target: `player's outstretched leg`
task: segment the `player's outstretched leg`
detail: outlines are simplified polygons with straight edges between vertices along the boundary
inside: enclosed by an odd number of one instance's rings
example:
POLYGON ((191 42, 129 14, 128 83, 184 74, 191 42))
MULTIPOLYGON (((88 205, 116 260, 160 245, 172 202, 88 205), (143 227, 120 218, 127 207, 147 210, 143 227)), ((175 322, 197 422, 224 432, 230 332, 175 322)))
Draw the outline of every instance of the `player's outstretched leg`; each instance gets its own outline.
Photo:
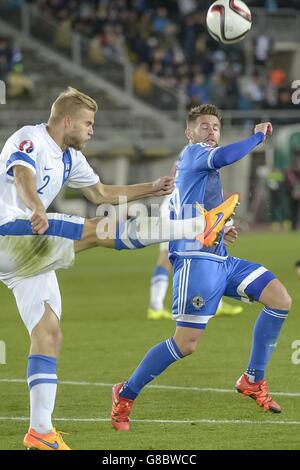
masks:
POLYGON ((233 194, 220 205, 213 209, 207 212, 208 211, 203 210, 199 204, 196 205, 200 213, 204 213, 206 224, 204 232, 196 237, 196 240, 200 241, 204 246, 209 247, 217 243, 220 236, 220 233, 226 223, 235 213, 234 211, 239 203, 239 194, 233 194))
POLYGON ((247 370, 237 381, 235 387, 238 392, 255 400, 257 404, 265 410, 277 413, 281 413, 281 407, 271 396, 269 392, 266 380, 264 378, 266 368, 270 360, 280 334, 281 329, 291 307, 291 299, 285 288, 278 279, 274 279, 269 282, 260 295, 259 301, 265 305, 262 311, 256 321, 253 333, 253 338, 249 364, 247 370))
POLYGON ((199 241, 205 246, 210 246, 217 242, 218 237, 225 224, 232 216, 237 205, 239 196, 235 194, 215 208, 209 211, 204 211, 198 206, 200 212, 200 216, 195 218, 178 220, 170 220, 165 218, 151 217, 141 217, 127 220, 121 223, 111 232, 109 229, 109 219, 89 219, 85 221, 81 238, 75 240, 75 251, 78 252, 90 248, 98 246, 120 250, 125 249, 139 249, 150 245, 173 240, 178 240, 182 239, 199 241), (105 225, 107 220, 107 228, 105 225))

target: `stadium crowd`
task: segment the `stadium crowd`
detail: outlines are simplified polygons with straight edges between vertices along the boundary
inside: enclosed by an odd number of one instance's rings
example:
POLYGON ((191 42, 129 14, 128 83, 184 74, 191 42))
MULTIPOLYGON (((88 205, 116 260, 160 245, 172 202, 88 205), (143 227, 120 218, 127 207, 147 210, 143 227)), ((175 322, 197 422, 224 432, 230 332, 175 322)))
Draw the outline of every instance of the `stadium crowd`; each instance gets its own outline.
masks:
MULTIPOLYGON (((287 73, 280 67, 272 65, 271 56, 274 40, 262 31, 257 36, 253 43, 254 61, 247 69, 247 50, 243 42, 229 48, 214 41, 207 33, 205 22, 205 14, 212 0, 167 0, 163 1, 151 0, 96 0, 92 1, 74 0, 32 0, 44 14, 54 18, 60 23, 60 33, 57 38, 57 46, 65 47, 66 32, 74 30, 90 38, 88 57, 91 64, 95 66, 103 64, 107 57, 123 60, 124 56, 136 65, 133 78, 135 94, 149 98, 154 92, 151 76, 154 76, 161 86, 177 91, 183 103, 188 106, 201 103, 213 102, 222 109, 255 109, 266 108, 285 109, 291 107, 287 73)), ((263 6, 270 12, 282 7, 299 8, 298 1, 265 0, 259 1, 249 0, 249 6, 263 6)))
POLYGON ((0 36, 0 79, 6 83, 8 96, 11 98, 18 98, 26 96, 29 96, 33 86, 31 79, 24 74, 22 53, 20 49, 13 46, 11 39, 0 36))

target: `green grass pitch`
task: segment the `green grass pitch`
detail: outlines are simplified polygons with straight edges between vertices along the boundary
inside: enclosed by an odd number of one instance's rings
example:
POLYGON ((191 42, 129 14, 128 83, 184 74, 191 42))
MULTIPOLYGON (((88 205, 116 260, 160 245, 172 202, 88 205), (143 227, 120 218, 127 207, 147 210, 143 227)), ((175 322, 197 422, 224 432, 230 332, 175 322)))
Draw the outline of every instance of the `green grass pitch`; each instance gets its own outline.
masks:
MULTIPOLYGON (((64 343, 57 373, 61 382, 58 391, 54 419, 57 429, 71 433, 64 438, 73 449, 198 449, 299 449, 300 409, 300 366, 292 363, 292 342, 300 338, 300 283, 295 274, 293 264, 300 256, 300 234, 244 234, 230 251, 233 255, 260 262, 270 268, 288 288, 293 298, 294 304, 267 372, 270 391, 283 393, 274 396, 282 406, 284 412, 279 415, 266 413, 251 400, 233 392, 235 382, 247 364, 254 321, 260 310, 260 305, 245 306, 244 312, 236 318, 224 317, 211 320, 196 354, 171 367, 152 384, 158 386, 145 389, 136 402, 133 413, 132 432, 119 434, 110 426, 111 384, 126 379, 150 347, 173 334, 174 321, 147 321, 145 315, 148 301, 150 276, 157 256, 157 247, 131 252, 116 252, 100 249, 78 255, 74 269, 58 272, 63 300, 63 323, 64 343)), ((0 365, 0 449, 22 449, 22 440, 28 425, 29 402, 25 376, 28 341, 27 333, 19 318, 13 296, 5 286, 0 285, 0 339, 6 343, 6 365, 0 365)))

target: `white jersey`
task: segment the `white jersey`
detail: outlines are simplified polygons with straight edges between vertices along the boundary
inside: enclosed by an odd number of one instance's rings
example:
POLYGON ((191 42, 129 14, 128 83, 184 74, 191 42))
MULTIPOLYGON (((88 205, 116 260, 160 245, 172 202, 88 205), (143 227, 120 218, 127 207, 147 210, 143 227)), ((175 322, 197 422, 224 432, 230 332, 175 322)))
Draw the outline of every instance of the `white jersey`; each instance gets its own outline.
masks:
POLYGON ((31 210, 29 210, 18 196, 16 186, 14 182, 13 169, 14 165, 21 165, 30 169, 35 176, 36 186, 38 194, 46 210, 64 185, 74 188, 84 187, 93 185, 99 182, 99 178, 93 170, 82 153, 72 148, 68 148, 64 153, 47 132, 46 123, 33 126, 25 126, 13 134, 6 142, 0 156, 0 186, 1 190, 0 205, 0 226, 19 217, 31 215, 31 210))

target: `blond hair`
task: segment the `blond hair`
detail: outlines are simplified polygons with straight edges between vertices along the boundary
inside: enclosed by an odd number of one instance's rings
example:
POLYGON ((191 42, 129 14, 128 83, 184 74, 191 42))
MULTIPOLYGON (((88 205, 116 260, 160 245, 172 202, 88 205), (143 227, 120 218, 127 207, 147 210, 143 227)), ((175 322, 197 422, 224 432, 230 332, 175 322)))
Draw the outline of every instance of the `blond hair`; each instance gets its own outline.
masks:
POLYGON ((204 104, 202 105, 191 108, 189 112, 188 113, 186 123, 187 127, 188 127, 195 122, 199 116, 206 115, 212 115, 217 117, 221 123, 222 117, 220 110, 214 105, 208 104, 204 104))
POLYGON ((95 100, 89 96, 72 87, 69 87, 61 93, 57 98, 52 105, 51 110, 50 119, 53 121, 57 121, 61 119, 67 115, 74 115, 78 110, 83 108, 87 108, 91 110, 95 113, 98 111, 98 106, 95 100))

